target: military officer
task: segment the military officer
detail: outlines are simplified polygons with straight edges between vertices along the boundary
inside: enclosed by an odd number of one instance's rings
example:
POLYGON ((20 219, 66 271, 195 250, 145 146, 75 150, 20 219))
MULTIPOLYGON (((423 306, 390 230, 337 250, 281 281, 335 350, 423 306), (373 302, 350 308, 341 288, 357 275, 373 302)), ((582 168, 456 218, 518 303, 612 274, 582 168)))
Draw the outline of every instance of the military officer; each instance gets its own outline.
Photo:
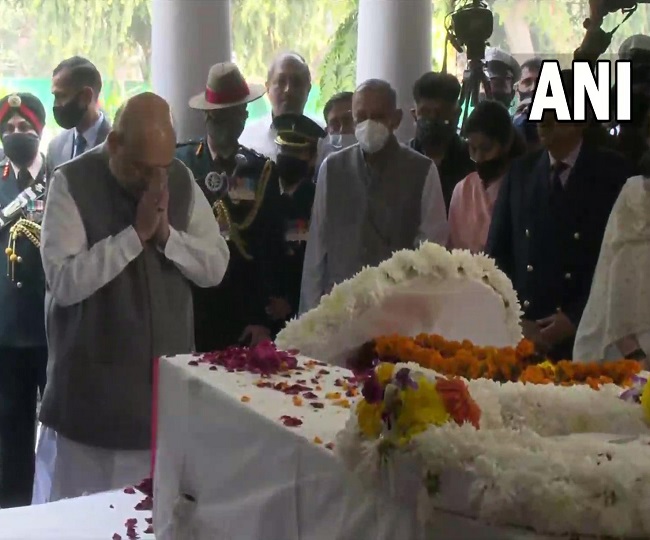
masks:
MULTIPOLYGON (((571 359, 575 334, 588 298, 606 224, 615 201, 631 170, 630 164, 620 155, 589 142, 585 137, 587 123, 557 122, 552 111, 547 111, 537 127, 543 148, 514 161, 502 184, 494 209, 485 252, 494 258, 498 266, 512 281, 522 306, 524 335, 535 342, 539 350, 554 359, 571 359)), ((563 71, 563 83, 568 96, 572 96, 573 80, 571 71, 563 71)))
POLYGON ((195 332, 197 351, 204 352, 217 350, 241 343, 253 345, 272 337, 272 324, 265 309, 271 296, 275 295, 274 278, 278 275, 277 268, 282 256, 283 242, 281 217, 277 210, 270 206, 267 193, 277 178, 273 162, 254 151, 240 145, 238 141, 247 119, 247 104, 262 97, 266 91, 262 85, 248 84, 235 64, 227 62, 214 65, 209 72, 206 90, 189 101, 190 108, 204 111, 206 122, 206 137, 199 141, 180 144, 176 156, 190 168, 212 206, 222 232, 227 238, 231 253, 230 263, 225 277, 218 287, 194 290, 195 332))
POLYGON ((300 288, 307 239, 315 193, 315 186, 313 179, 319 141, 326 136, 326 131, 305 115, 285 114, 274 118, 274 128, 277 132, 276 143, 278 147, 276 162, 278 177, 273 186, 274 198, 278 199, 284 221, 285 239, 285 256, 283 268, 283 296, 272 298, 267 310, 273 319, 282 323, 299 312, 300 288))
POLYGON ((0 280, 0 404, 0 507, 5 508, 29 505, 31 501, 34 471, 35 425, 36 419, 37 391, 43 392, 46 375, 47 351, 44 323, 44 303, 45 281, 39 250, 40 226, 45 188, 45 160, 39 149, 46 115, 44 107, 37 97, 28 93, 15 93, 0 99, 0 134, 5 155, 0 164, 0 241, 6 254, 0 280))

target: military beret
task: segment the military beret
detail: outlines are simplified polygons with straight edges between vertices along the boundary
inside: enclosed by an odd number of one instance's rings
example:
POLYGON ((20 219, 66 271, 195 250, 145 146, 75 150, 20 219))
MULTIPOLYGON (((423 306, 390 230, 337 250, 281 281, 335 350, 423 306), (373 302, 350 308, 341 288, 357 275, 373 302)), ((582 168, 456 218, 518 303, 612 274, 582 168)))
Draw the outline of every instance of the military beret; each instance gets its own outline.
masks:
POLYGON ((13 93, 0 99, 0 127, 3 127, 14 114, 18 114, 30 123, 38 134, 42 133, 46 117, 45 109, 39 98, 30 93, 13 93))
POLYGON ((277 116, 273 119, 273 126, 277 132, 276 143, 282 146, 287 146, 297 148, 306 148, 317 145, 319 139, 324 138, 326 134, 325 130, 312 120, 304 115, 290 114, 286 114, 277 116))

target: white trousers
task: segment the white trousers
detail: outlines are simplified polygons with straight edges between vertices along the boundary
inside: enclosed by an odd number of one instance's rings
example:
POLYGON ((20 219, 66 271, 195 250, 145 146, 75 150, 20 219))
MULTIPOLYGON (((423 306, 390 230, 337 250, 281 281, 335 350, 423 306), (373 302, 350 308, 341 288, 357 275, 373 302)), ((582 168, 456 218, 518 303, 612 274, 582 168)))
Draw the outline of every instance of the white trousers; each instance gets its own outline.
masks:
POLYGON ((136 451, 118 451, 89 446, 74 442, 60 435, 53 429, 40 425, 36 453, 36 464, 32 504, 43 504, 63 499, 119 489, 136 484, 150 475, 151 455, 150 450, 136 451))

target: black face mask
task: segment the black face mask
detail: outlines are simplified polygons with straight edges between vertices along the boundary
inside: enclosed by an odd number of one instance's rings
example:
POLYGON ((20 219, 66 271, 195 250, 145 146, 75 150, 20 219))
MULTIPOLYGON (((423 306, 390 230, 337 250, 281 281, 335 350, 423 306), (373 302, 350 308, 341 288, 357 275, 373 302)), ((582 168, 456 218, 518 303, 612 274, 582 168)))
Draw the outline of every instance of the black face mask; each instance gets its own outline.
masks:
POLYGON ((59 126, 65 129, 72 129, 78 126, 86 113, 88 108, 87 105, 80 104, 78 95, 63 105, 55 105, 53 108, 53 114, 56 121, 59 126))
POLYGON ((456 127, 453 123, 440 120, 434 120, 423 118, 419 118, 416 124, 416 139, 419 144, 424 147, 433 147, 438 148, 445 147, 453 138, 456 134, 456 127))
POLYGON ((25 168, 31 165, 38 154, 40 142, 40 138, 36 135, 32 133, 21 133, 17 132, 15 133, 7 134, 2 137, 2 141, 5 154, 18 168, 25 168))
MULTIPOLYGON (((238 141, 244 129, 245 124, 245 120, 236 119, 232 119, 228 121, 216 121, 210 118, 206 119, 206 128, 209 136, 216 148, 218 153, 233 153, 239 146, 238 141)), ((223 155, 224 158, 231 157, 228 155, 223 155)))
POLYGON ((532 99, 534 94, 534 92, 533 91, 529 91, 523 92, 525 91, 519 91, 519 98, 520 102, 525 100, 528 99, 532 99))
POLYGON ((294 185, 307 177, 309 173, 309 163, 306 161, 296 157, 282 154, 279 154, 276 159, 276 164, 280 178, 288 185, 294 185))
POLYGON ((499 178, 504 172, 506 164, 506 160, 505 157, 500 157, 494 159, 476 163, 476 171, 483 182, 488 184, 499 178))

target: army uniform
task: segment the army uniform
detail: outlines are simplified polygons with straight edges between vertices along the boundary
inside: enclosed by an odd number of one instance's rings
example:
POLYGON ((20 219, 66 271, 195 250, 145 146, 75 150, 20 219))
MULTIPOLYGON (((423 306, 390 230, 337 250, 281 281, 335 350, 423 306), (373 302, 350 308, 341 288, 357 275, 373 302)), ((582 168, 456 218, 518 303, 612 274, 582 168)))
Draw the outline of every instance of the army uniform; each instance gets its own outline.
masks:
POLYGON ((0 280, 0 417, 0 507, 6 508, 31 504, 33 479, 37 396, 37 391, 43 392, 46 377, 47 349, 44 309, 45 279, 40 254, 40 225, 44 204, 45 182, 45 158, 37 150, 29 165, 20 167, 10 158, 17 149, 8 141, 11 134, 7 122, 17 114, 30 123, 38 135, 33 142, 38 144, 45 119, 44 108, 36 96, 20 93, 0 100, 0 130, 7 155, 0 162, 0 244, 5 255, 0 280))
POLYGON ((278 210, 270 204, 269 193, 273 185, 277 184, 277 174, 272 162, 263 156, 242 146, 229 160, 213 160, 205 140, 178 145, 177 157, 189 167, 213 208, 220 227, 229 244, 231 256, 227 272, 221 284, 211 289, 194 288, 195 333, 197 350, 203 352, 221 349, 238 343, 247 325, 272 326, 265 309, 270 297, 277 294, 277 269, 281 263, 283 244, 283 225, 278 210), (242 156, 237 172, 240 183, 239 188, 228 192, 225 176, 231 176, 237 165, 235 156, 242 156))
POLYGON ((306 246, 315 194, 315 185, 313 181, 313 171, 311 167, 307 169, 303 177, 290 189, 285 189, 282 177, 283 156, 303 156, 311 155, 315 159, 319 140, 325 137, 326 133, 320 126, 304 115, 285 114, 274 118, 274 127, 278 134, 276 141, 278 148, 278 155, 276 159, 278 166, 278 177, 272 186, 272 199, 277 200, 284 223, 284 237, 285 243, 282 282, 283 296, 287 301, 292 311, 290 317, 298 313, 299 308, 301 284, 306 246))

